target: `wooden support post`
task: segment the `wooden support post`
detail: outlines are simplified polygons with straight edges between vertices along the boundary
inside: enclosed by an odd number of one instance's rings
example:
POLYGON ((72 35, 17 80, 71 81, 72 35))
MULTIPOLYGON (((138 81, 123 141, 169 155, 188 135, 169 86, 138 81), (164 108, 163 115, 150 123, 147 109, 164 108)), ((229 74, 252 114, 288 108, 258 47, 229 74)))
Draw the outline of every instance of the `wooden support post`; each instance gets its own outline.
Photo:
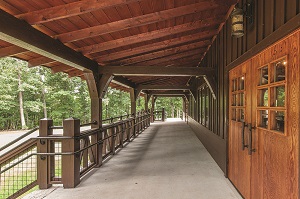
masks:
MULTIPOLYGON (((77 186, 80 182, 80 154, 78 153, 74 153, 76 154, 62 156, 62 180, 64 188, 73 188, 77 186)), ((65 119, 63 122, 63 136, 72 137, 81 135, 80 134, 80 120, 75 118, 68 118, 70 119, 65 119)), ((65 153, 69 153, 69 152, 73 153, 80 150, 80 140, 78 139, 65 139, 62 143, 62 152, 65 153)))
POLYGON ((152 97, 152 102, 151 115, 151 122, 153 123, 155 121, 155 117, 154 113, 155 109, 155 101, 156 99, 153 95, 152 97))
POLYGON ((114 126, 112 129, 111 127, 111 137, 112 135, 111 140, 111 151, 114 156, 115 154, 115 149, 116 135, 116 130, 114 126))
MULTIPOLYGON (((107 88, 109 84, 112 81, 113 77, 111 74, 102 75, 95 73, 89 72, 85 72, 85 78, 87 82, 88 87, 91 100, 91 119, 92 121, 96 121, 97 123, 92 125, 91 128, 101 128, 102 126, 102 99, 105 95, 107 88)), ((94 153, 96 158, 95 161, 96 167, 100 167, 102 164, 102 151, 103 144, 99 144, 92 147, 93 155, 94 153)), ((91 136, 91 144, 97 143, 97 142, 103 138, 103 136, 104 132, 99 132, 96 134, 91 136)))
POLYGON ((165 108, 162 108, 162 121, 165 122, 165 108))
MULTIPOLYGON (((37 179, 39 187, 39 189, 46 189, 52 186, 50 183, 50 169, 51 171, 50 164, 50 156, 42 156, 42 155, 37 158, 37 179)), ((42 137, 48 137, 48 136, 53 134, 53 130, 48 127, 53 126, 53 121, 54 120, 45 118, 40 120, 39 125, 39 136, 42 137)), ((45 140, 41 139, 38 141, 37 148, 37 152, 40 153, 48 153, 49 145, 49 143, 45 140)))
POLYGON ((123 149, 124 145, 124 132, 125 134, 124 130, 124 126, 123 128, 124 123, 120 123, 122 124, 118 125, 118 130, 120 134, 119 133, 120 145, 123 149))

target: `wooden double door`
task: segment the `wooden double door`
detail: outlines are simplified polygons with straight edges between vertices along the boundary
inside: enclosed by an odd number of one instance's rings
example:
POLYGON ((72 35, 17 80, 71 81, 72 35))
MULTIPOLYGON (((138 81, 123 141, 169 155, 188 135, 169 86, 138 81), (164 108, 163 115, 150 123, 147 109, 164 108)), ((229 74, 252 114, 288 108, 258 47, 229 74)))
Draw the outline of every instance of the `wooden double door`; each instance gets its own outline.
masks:
POLYGON ((266 199, 270 198, 274 199, 299 198, 299 114, 300 110, 299 81, 300 77, 299 64, 299 33, 295 33, 239 66, 233 69, 229 73, 230 86, 229 93, 229 121, 228 148, 228 177, 245 199, 266 199))

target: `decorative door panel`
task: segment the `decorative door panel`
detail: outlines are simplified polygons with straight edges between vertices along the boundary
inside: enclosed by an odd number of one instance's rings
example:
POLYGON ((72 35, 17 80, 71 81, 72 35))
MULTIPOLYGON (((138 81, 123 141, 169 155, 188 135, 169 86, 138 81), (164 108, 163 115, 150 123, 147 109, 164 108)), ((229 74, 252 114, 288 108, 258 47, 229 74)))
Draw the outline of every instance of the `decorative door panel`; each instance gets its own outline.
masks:
POLYGON ((299 32, 294 34, 280 41, 243 64, 231 70, 229 74, 230 82, 230 106, 229 115, 230 119, 228 141, 228 155, 229 159, 228 170, 228 174, 229 178, 240 192, 246 199, 250 198, 255 199, 264 199, 299 198, 299 130, 300 94, 299 45, 299 32), (239 77, 244 77, 245 83, 245 90, 235 89, 235 81, 239 82, 239 77), (243 94, 245 102, 241 102, 243 94), (245 110, 243 115, 241 110, 245 110))

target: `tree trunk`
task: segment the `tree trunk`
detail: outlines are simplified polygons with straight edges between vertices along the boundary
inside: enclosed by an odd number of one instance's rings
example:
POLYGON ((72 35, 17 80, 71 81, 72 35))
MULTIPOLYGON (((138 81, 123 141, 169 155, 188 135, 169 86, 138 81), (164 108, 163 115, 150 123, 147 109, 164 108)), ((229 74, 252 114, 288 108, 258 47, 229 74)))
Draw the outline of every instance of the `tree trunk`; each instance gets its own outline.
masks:
POLYGON ((42 94, 43 102, 43 106, 44 118, 47 118, 47 108, 46 103, 45 90, 46 89, 42 88, 42 94))
POLYGON ((19 103, 20 111, 21 125, 22 129, 26 129, 27 128, 25 120, 24 112, 23 103, 23 93, 21 89, 22 84, 21 79, 21 73, 19 68, 18 73, 18 85, 19 89, 18 87, 19 91, 19 103))

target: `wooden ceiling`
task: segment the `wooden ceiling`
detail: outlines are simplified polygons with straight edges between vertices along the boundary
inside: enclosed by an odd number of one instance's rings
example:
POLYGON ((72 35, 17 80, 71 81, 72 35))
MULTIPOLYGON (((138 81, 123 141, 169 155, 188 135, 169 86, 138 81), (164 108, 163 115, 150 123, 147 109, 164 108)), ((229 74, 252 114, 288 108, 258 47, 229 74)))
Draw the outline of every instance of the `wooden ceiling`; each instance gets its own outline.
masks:
MULTIPOLYGON (((92 60, 97 62, 99 66, 129 66, 166 67, 197 67, 227 18, 237 0, 79 0, 53 0, 49 1, 25 0, 0 0, 0 8, 11 15, 30 24, 35 29, 47 35, 92 60)), ((43 65, 49 68, 55 73, 60 72, 68 73, 70 77, 77 76, 84 78, 82 70, 65 62, 60 62, 54 59, 30 50, 14 45, 8 41, 0 40, 0 57, 11 56, 28 61, 28 67, 43 65)), ((119 89, 118 80, 126 81, 136 85, 143 84, 160 85, 186 85, 191 76, 142 76, 138 75, 134 76, 121 75, 110 85, 119 89)))

